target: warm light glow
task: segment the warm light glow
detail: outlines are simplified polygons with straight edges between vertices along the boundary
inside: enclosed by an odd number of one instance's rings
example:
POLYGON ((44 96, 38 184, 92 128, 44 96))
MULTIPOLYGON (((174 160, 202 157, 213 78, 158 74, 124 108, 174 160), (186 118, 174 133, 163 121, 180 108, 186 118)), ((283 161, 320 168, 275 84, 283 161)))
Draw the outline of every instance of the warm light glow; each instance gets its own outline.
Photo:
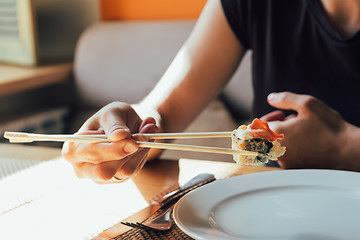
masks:
POLYGON ((147 203, 132 180, 120 184, 98 185, 90 180, 77 178, 71 166, 63 158, 44 163, 5 178, 0 181, 0 230, 2 239, 65 239, 69 240, 90 239, 109 227, 117 223, 126 217, 147 205, 147 203))

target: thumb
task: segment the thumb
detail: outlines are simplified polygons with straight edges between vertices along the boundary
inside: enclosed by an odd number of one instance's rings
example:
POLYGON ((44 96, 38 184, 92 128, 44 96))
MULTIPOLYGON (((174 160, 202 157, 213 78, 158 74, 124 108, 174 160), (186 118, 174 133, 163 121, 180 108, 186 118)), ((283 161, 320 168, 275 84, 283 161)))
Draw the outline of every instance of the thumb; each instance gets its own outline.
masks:
POLYGON ((101 124, 106 134, 111 141, 117 141, 132 137, 131 136, 131 132, 127 125, 116 115, 111 114, 107 114, 106 117, 101 118, 101 124))
POLYGON ((306 95, 295 94, 290 92, 281 92, 279 93, 273 93, 269 94, 267 100, 270 105, 279 109, 286 110, 293 110, 299 113, 300 114, 305 112, 306 111, 306 107, 313 97, 306 95))

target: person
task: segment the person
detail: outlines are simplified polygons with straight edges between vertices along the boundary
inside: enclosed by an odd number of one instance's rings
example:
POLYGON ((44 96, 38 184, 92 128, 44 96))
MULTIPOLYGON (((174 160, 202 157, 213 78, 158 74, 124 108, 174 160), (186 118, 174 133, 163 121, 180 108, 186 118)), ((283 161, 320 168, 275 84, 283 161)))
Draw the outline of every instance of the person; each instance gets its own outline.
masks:
POLYGON ((360 0, 297 0, 293 1, 281 0, 209 0, 203 10, 193 31, 161 79, 149 95, 136 105, 114 102, 104 107, 87 120, 76 134, 90 134, 105 133, 112 142, 95 144, 75 143, 66 142, 63 147, 63 156, 70 161, 79 177, 87 177, 99 182, 115 180, 124 181, 138 172, 146 162, 149 149, 142 149, 137 145, 136 140, 147 140, 138 133, 165 132, 181 132, 211 100, 215 98, 227 83, 247 50, 253 50, 254 115, 268 122, 273 130, 286 135, 282 143, 287 148, 287 152, 278 162, 282 168, 319 168, 342 169, 360 171, 360 150, 357 146, 360 141, 360 94, 358 94, 360 83, 360 0))

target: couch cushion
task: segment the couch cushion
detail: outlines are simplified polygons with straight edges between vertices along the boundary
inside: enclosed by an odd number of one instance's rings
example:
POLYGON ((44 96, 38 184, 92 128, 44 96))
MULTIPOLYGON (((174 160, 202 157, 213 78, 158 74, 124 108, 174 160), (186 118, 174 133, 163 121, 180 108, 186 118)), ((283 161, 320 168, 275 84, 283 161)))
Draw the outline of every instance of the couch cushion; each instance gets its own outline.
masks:
POLYGON ((130 103, 135 103, 142 99, 155 85, 171 62, 175 55, 190 33, 194 25, 194 21, 182 21, 121 21, 100 23, 89 28, 82 35, 77 45, 75 56, 75 78, 79 93, 84 103, 88 105, 99 107, 113 101, 122 101, 130 103))

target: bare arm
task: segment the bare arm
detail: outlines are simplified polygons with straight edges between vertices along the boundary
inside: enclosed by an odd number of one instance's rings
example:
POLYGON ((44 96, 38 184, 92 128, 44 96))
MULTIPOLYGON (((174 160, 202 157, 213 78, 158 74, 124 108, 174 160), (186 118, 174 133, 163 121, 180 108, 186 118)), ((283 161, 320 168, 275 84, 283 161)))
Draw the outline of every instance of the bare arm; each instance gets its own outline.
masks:
POLYGON ((240 62, 244 52, 243 48, 230 28, 224 15, 220 0, 209 0, 189 38, 183 46, 166 72, 152 92, 139 104, 132 106, 128 104, 117 102, 112 103, 104 107, 84 123, 77 134, 84 134, 105 133, 112 142, 104 144, 65 143, 63 149, 63 155, 73 166, 78 177, 87 177, 100 182, 110 180, 114 177, 125 180, 137 173, 145 163, 149 149, 139 149, 135 140, 140 140, 137 136, 133 137, 134 133, 142 133, 159 131, 176 132, 183 130, 196 116, 221 90, 228 81, 240 62))
POLYGON ((244 49, 232 31, 228 24, 221 5, 220 0, 210 0, 205 7, 192 33, 177 55, 172 63, 160 81, 150 94, 144 99, 140 105, 157 110, 161 117, 161 128, 167 132, 177 132, 183 130, 195 117, 222 89, 236 69, 244 53, 244 49))

